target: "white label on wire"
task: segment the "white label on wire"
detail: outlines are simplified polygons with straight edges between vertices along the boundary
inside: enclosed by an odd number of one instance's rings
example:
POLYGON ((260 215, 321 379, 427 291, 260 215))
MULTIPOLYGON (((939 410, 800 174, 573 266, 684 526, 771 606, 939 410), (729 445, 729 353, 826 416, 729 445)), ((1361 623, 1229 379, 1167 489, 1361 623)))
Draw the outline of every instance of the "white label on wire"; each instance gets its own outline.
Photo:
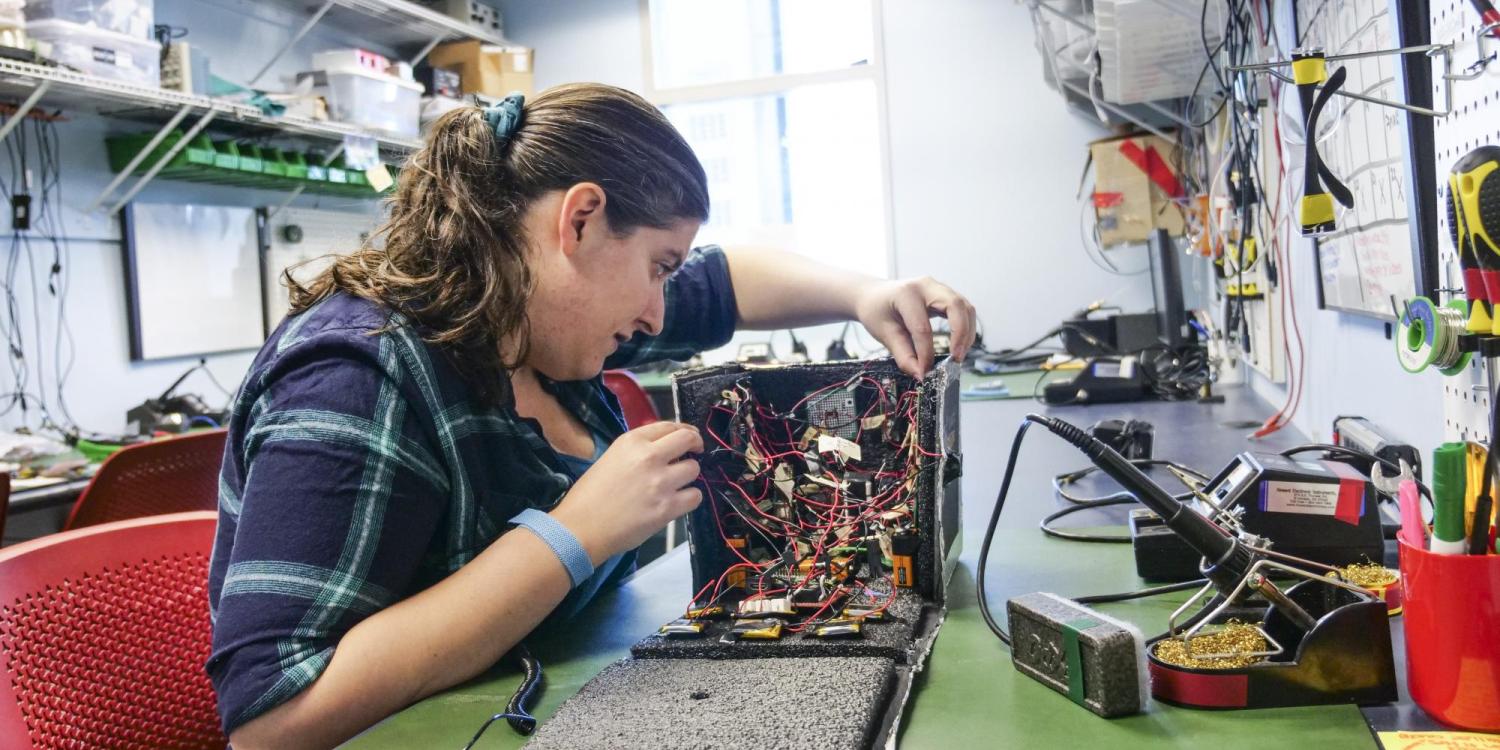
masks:
POLYGON ((1326 516, 1336 515, 1340 493, 1340 484, 1292 482, 1265 482, 1262 487, 1261 505, 1263 510, 1276 512, 1326 516))
POLYGON ((858 461, 862 460, 862 451, 858 444, 838 436, 824 433, 818 436, 818 453, 837 453, 843 455, 846 460, 858 461))

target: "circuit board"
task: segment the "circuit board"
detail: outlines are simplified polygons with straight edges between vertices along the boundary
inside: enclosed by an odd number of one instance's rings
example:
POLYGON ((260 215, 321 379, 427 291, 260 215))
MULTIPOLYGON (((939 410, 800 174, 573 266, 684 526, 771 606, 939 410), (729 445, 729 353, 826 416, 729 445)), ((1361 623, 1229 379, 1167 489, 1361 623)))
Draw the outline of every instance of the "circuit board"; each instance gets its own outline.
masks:
POLYGON ((660 635, 687 640, 709 635, 724 641, 772 642, 787 639, 861 640, 867 629, 896 618, 886 616, 900 597, 929 602, 941 600, 947 563, 945 545, 957 541, 957 486, 947 487, 957 466, 957 429, 943 430, 939 412, 948 379, 942 375, 919 382, 886 361, 759 368, 722 368, 679 377, 675 382, 679 418, 703 431, 706 449, 700 460, 705 501, 689 518, 695 589, 682 618, 668 625, 660 635), (946 517, 940 507, 950 494, 953 501, 946 517))

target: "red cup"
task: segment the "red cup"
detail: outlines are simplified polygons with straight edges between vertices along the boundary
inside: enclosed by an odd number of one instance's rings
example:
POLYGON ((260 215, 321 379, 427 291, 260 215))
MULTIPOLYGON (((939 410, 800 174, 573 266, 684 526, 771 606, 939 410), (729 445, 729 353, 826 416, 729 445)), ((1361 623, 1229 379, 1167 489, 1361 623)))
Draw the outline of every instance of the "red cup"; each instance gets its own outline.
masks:
POLYGON ((1500 731, 1500 555, 1441 555, 1412 546, 1400 539, 1400 563, 1404 601, 1404 625, 1408 688, 1412 699, 1434 718, 1458 728, 1492 732, 1500 731))

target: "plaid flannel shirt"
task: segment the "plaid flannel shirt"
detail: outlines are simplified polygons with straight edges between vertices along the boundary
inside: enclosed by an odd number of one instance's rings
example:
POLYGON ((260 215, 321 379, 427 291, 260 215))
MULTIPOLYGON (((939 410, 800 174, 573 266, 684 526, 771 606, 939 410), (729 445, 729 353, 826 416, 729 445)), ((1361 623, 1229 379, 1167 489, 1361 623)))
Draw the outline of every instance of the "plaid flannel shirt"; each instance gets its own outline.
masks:
MULTIPOLYGON (((207 664, 226 733, 291 698, 321 675, 343 634, 363 619, 457 571, 508 529, 508 520, 525 507, 551 508, 575 479, 542 436, 539 426, 510 408, 482 407, 450 362, 392 313, 368 301, 339 293, 281 324, 258 353, 234 402, 219 489, 219 520, 209 577, 213 651, 207 664)), ((737 310, 726 259, 717 247, 697 249, 667 283, 664 328, 656 338, 639 334, 610 357, 607 368, 686 357, 729 341, 737 310)), ((625 430, 618 404, 599 379, 542 384, 595 433, 612 440, 625 430)))

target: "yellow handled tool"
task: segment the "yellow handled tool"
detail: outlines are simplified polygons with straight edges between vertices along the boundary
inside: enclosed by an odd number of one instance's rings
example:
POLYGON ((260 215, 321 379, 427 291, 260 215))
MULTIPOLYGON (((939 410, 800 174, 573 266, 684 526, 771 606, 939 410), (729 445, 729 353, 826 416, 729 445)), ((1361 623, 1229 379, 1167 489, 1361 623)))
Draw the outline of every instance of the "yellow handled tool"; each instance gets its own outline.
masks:
POLYGON ((1465 284, 1471 303, 1471 308, 1470 332, 1500 336, 1500 321, 1496 321, 1492 305, 1500 298, 1500 176, 1495 173, 1500 167, 1500 146, 1487 145, 1474 149, 1457 161, 1449 172, 1448 205, 1450 233, 1460 256, 1461 266, 1465 266, 1465 284), (1489 330, 1481 330, 1484 317, 1489 319, 1489 330), (1478 269, 1467 267, 1471 256, 1478 269), (1484 310, 1484 301, 1492 307, 1484 310))

